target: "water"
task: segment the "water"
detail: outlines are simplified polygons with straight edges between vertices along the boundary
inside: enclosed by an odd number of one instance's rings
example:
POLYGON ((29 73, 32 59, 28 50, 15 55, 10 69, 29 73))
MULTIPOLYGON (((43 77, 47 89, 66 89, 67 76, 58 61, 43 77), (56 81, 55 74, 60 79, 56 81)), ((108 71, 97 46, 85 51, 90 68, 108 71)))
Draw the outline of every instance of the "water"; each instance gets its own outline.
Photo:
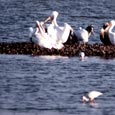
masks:
POLYGON ((73 114, 86 115, 92 114, 90 115, 105 115, 106 112, 109 115, 114 115, 115 111, 115 106, 114 102, 115 102, 114 98, 115 94, 114 84, 115 80, 114 75, 115 77, 115 60, 107 60, 101 59, 97 57, 89 57, 82 61, 77 57, 70 58, 66 57, 54 56, 43 56, 37 57, 18 55, 19 56, 13 55, 0 55, 0 74, 1 72, 0 79, 1 77, 0 84, 0 106, 1 114, 6 112, 8 113, 12 112, 12 115, 19 114, 23 115, 27 114, 36 115, 40 114, 51 115, 51 113, 54 115, 69 115, 73 114), (96 90, 100 91, 104 93, 104 95, 100 97, 96 100, 97 105, 82 104, 81 97, 89 91, 96 90))
MULTIPOLYGON (((79 57, 75 57, 67 58, 69 57, 52 56, 54 57, 46 56, 35 57, 28 55, 0 55, 0 115, 98 115, 115 115, 115 84, 114 86, 115 78, 115 59, 108 60, 102 59, 98 57, 87 57, 84 61, 80 61, 79 57), (104 94, 97 99, 95 105, 85 104, 81 103, 81 97, 89 91, 96 90, 103 92, 104 94)), ((60 0, 12 0, 0 0, 0 42, 22 42, 26 41, 29 42, 28 32, 28 28, 35 25, 34 24, 36 20, 42 21, 50 14, 52 10, 56 10, 60 13, 57 20, 60 26, 65 22, 69 23, 76 31, 79 26, 84 27, 90 24, 94 24, 95 33, 94 37, 93 34, 89 42, 94 43, 100 43, 99 34, 101 28, 104 22, 109 21, 112 19, 115 19, 114 10, 115 12, 115 6, 114 8, 115 0, 107 1, 109 0, 92 0, 88 1, 84 0, 68 0, 64 1, 60 0)))
POLYGON ((41 21, 45 20, 46 17, 50 15, 53 10, 57 10, 60 13, 58 18, 57 20, 59 25, 63 25, 64 22, 66 22, 70 24, 76 31, 80 26, 85 28, 87 26, 93 23, 95 31, 95 35, 93 36, 91 36, 90 42, 100 42, 99 35, 100 30, 102 26, 106 21, 110 21, 111 19, 115 19, 114 10, 115 12, 115 6, 114 8, 115 1, 113 0, 110 1, 106 0, 89 0, 91 1, 83 0, 68 0, 64 1, 60 0, 35 0, 0 0, 0 41, 11 42, 19 41, 20 42, 25 41, 29 41, 28 34, 28 28, 32 26, 34 26, 35 21, 37 20, 41 21))

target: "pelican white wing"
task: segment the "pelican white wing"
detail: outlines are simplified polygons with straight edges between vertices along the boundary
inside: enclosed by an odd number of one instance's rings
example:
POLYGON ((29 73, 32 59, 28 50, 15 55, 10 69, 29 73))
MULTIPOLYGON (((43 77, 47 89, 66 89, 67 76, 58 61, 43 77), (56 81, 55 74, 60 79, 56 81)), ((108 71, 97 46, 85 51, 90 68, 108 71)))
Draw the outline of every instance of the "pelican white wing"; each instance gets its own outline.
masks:
POLYGON ((90 100, 93 100, 103 94, 104 93, 102 93, 98 91, 92 91, 88 93, 88 98, 89 96, 90 100))
POLYGON ((81 28, 80 29, 76 31, 76 35, 79 41, 83 41, 84 43, 88 42, 88 36, 89 38, 88 33, 85 29, 81 28))

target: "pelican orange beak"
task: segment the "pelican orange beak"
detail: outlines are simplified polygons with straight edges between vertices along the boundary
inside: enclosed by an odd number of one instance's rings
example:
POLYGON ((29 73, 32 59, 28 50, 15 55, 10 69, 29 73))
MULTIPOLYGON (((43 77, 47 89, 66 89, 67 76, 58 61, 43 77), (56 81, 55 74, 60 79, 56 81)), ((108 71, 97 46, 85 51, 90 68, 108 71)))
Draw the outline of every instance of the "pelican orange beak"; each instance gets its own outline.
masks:
POLYGON ((48 16, 44 22, 44 24, 48 22, 49 21, 51 21, 55 18, 53 16, 49 16, 49 18, 48 16))

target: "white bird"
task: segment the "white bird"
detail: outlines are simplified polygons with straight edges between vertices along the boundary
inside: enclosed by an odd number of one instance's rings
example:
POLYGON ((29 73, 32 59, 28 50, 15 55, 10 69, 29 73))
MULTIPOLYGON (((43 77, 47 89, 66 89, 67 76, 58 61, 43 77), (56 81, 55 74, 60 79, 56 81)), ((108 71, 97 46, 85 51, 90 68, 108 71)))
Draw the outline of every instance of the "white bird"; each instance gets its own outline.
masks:
POLYGON ((73 30, 71 26, 69 24, 65 23, 63 27, 59 26, 57 23, 57 18, 59 14, 57 11, 53 11, 51 15, 52 16, 50 16, 43 22, 45 23, 50 20, 51 22, 52 23, 48 25, 47 30, 48 34, 57 41, 60 42, 65 43, 68 39, 70 32, 71 30, 73 33, 73 30))
POLYGON ((110 23, 111 26, 110 27, 108 31, 108 33, 109 39, 112 45, 115 45, 115 31, 114 33, 113 29, 115 26, 115 20, 111 20, 110 23))
MULTIPOLYGON (((43 28, 42 23, 41 25, 39 21, 36 21, 37 25, 34 31, 34 28, 33 31, 34 32, 32 38, 31 36, 31 41, 36 44, 37 44, 42 47, 48 48, 49 49, 53 48, 57 49, 61 49, 63 46, 63 44, 59 43, 58 43, 47 34, 49 33, 45 32, 44 26, 43 28)), ((31 31, 32 33, 32 28, 31 31)))
POLYGON ((84 29, 80 27, 75 33, 76 33, 76 38, 77 36, 78 41, 80 41, 84 43, 87 43, 91 34, 92 32, 93 34, 93 26, 91 25, 89 26, 85 29, 84 29))
POLYGON ((79 54, 80 60, 84 60, 85 58, 85 53, 84 52, 80 52, 79 54))
POLYGON ((92 91, 88 93, 87 96, 83 96, 82 99, 83 102, 88 102, 95 103, 95 98, 96 98, 102 95, 104 93, 102 93, 98 91, 92 91))

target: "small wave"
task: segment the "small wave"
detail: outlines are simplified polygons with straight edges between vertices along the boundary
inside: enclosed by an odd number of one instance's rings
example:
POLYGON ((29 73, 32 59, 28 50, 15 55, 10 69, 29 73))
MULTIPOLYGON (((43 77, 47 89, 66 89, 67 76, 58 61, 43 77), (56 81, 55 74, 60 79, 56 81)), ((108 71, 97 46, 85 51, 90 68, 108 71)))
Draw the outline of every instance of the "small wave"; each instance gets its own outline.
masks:
POLYGON ((89 16, 81 15, 79 16, 70 16, 73 17, 81 18, 94 19, 110 19, 108 20, 113 19, 115 19, 115 17, 111 15, 105 16, 103 15, 99 16, 101 15, 97 16, 89 16))
POLYGON ((48 55, 43 55, 45 56, 39 56, 40 58, 49 60, 62 59, 67 59, 70 58, 66 56, 62 56, 50 55, 52 56, 48 55))

